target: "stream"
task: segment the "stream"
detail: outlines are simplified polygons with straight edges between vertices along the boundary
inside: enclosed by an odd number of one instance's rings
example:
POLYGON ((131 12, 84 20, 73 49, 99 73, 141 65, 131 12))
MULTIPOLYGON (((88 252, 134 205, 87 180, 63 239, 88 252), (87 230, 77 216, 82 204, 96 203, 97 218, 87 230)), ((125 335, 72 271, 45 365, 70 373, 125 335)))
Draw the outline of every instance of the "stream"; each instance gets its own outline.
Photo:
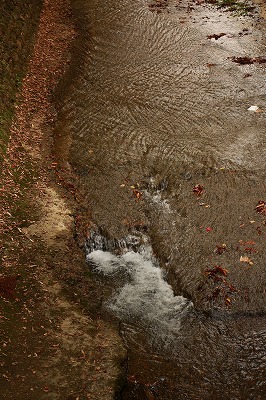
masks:
POLYGON ((265 310, 266 255, 265 248, 266 226, 266 209, 256 208, 259 201, 266 202, 266 140, 265 131, 266 89, 264 56, 266 58, 265 25, 256 10, 253 16, 237 16, 211 5, 185 1, 107 0, 75 0, 74 5, 81 33, 75 51, 75 77, 60 112, 57 132, 63 152, 74 169, 84 193, 83 202, 91 228, 86 244, 87 263, 94 278, 110 289, 103 291, 103 312, 119 321, 122 336, 128 351, 127 383, 119 397, 124 400, 143 399, 182 400, 231 400, 266 399, 266 339, 265 310), (236 63, 238 57, 252 57, 251 63, 236 63), (258 111, 248 110, 255 105, 258 111))

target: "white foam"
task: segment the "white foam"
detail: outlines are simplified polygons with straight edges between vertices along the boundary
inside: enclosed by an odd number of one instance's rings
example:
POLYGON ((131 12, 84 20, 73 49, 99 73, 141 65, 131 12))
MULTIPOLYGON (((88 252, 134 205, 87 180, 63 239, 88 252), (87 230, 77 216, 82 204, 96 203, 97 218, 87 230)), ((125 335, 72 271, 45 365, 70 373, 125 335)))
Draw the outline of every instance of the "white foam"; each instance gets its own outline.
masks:
POLYGON ((126 284, 122 286, 108 302, 107 307, 113 311, 120 319, 126 322, 140 325, 144 329, 148 329, 155 339, 163 340, 164 343, 169 342, 169 339, 179 331, 182 316, 191 305, 183 296, 175 296, 171 287, 164 279, 162 271, 152 257, 150 246, 143 246, 139 253, 131 251, 117 257, 109 252, 95 251, 88 255, 88 260, 93 262, 96 266, 96 270, 108 275, 112 274, 118 270, 126 272, 129 278, 126 284))
POLYGON ((172 212, 168 201, 167 199, 163 199, 160 191, 158 191, 155 193, 149 193, 146 189, 144 192, 144 193, 147 199, 148 198, 150 202, 154 204, 155 206, 160 207, 163 211, 167 213, 171 213, 172 212))
POLYGON ((120 260, 116 256, 109 252, 100 250, 95 250, 87 255, 87 261, 92 263, 94 266, 96 271, 101 272, 108 275, 113 273, 122 268, 122 265, 120 260))

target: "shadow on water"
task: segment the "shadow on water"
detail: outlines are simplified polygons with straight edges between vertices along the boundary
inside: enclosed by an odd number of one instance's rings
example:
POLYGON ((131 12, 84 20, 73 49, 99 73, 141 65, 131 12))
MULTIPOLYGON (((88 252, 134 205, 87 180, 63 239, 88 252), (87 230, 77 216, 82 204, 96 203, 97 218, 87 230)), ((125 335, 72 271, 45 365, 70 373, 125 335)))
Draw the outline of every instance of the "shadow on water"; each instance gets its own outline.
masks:
POLYGON ((120 320, 121 332, 128 350, 128 383, 121 395, 122 399, 199 399, 203 400, 265 399, 265 299, 266 263, 265 240, 266 230, 265 213, 254 211, 259 201, 265 200, 265 162, 266 150, 265 127, 265 64, 238 65, 232 62, 231 57, 247 55, 254 57, 265 56, 265 42, 263 31, 254 26, 254 18, 233 16, 206 5, 193 6, 185 1, 176 2, 170 1, 157 13, 144 1, 90 1, 78 0, 74 3, 82 34, 75 50, 75 55, 81 54, 81 64, 75 63, 75 82, 65 96, 57 131, 60 143, 65 143, 64 155, 75 169, 84 193, 84 207, 91 212, 93 223, 100 228, 92 232, 87 242, 87 258, 95 280, 99 279, 111 288, 104 300, 104 310, 120 320), (198 183, 203 187, 202 193, 192 192, 198 183), (260 112, 247 111, 252 104, 258 106, 260 112), (217 40, 211 36, 222 33, 217 40))

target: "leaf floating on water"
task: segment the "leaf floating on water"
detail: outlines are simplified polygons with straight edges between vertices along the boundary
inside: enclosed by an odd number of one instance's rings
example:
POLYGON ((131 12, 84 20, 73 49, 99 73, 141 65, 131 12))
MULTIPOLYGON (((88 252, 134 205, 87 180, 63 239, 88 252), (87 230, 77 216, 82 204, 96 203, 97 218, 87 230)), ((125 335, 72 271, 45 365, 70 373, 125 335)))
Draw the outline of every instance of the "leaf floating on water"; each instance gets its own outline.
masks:
POLYGON ((144 389, 145 393, 145 394, 147 398, 147 400, 155 400, 155 398, 152 392, 147 388, 144 389))
POLYGON ((206 208, 210 208, 211 206, 210 205, 203 202, 201 202, 200 201, 199 206, 202 206, 206 208))
POLYGON ((129 382, 138 383, 138 381, 135 375, 131 375, 127 377, 127 379, 129 382))
POLYGON ((201 196, 202 195, 204 190, 204 186, 200 185, 201 184, 196 184, 193 189, 193 193, 197 195, 197 196, 201 196))
POLYGON ((261 214, 265 214, 266 212, 266 205, 264 201, 259 201, 256 207, 255 206, 255 211, 261 214))
POLYGON ((226 297, 225 300, 225 304, 229 306, 230 304, 231 306, 231 299, 228 297, 226 297))
POLYGON ((239 244, 242 245, 254 245, 257 243, 253 240, 243 241, 244 240, 239 240, 239 244))
POLYGON ((215 250, 213 251, 220 255, 221 254, 227 250, 226 246, 227 245, 223 243, 222 245, 217 245, 215 250))
POLYGON ((266 63, 266 58, 262 57, 246 57, 248 56, 242 57, 237 57, 233 56, 235 57, 229 57, 230 60, 234 62, 243 65, 258 63, 259 64, 266 63))
POLYGON ((222 289, 220 288, 222 287, 217 287, 219 286, 215 287, 216 288, 212 291, 211 296, 208 297, 212 300, 213 300, 217 298, 220 294, 222 289))
POLYGON ((220 274, 224 276, 228 276, 227 275, 229 271, 226 269, 218 265, 214 267, 214 268, 206 270, 205 273, 208 277, 215 276, 216 274, 220 274))
POLYGON ((227 286, 230 292, 238 292, 238 289, 233 285, 227 282, 227 286))
POLYGON ((207 39, 213 39, 217 40, 223 36, 227 35, 225 34, 227 33, 218 33, 220 34, 215 34, 209 35, 208 34, 207 39))
POLYGON ((253 261, 247 256, 241 256, 240 258, 240 262, 244 262, 250 264, 248 265, 253 265, 253 261))
POLYGON ((262 233, 261 227, 259 225, 256 229, 257 233, 257 235, 261 235, 262 233))
POLYGON ((133 193, 137 200, 141 200, 142 192, 136 189, 133 189, 133 193))
POLYGON ((248 111, 252 112, 256 112, 257 113, 262 112, 262 108, 261 110, 258 106, 254 105, 255 106, 250 106, 248 109, 248 111))

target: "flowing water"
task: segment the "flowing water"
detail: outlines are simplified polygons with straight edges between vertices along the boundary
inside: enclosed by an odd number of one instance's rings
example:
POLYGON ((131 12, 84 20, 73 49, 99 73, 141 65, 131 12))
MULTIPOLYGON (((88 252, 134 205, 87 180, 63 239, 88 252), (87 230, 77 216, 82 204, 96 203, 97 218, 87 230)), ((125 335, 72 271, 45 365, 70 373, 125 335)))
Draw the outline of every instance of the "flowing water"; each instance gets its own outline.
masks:
POLYGON ((75 78, 62 107, 57 132, 60 147, 75 170, 84 192, 84 209, 89 210, 92 229, 86 245, 88 265, 94 277, 112 288, 104 299, 103 308, 120 321, 121 332, 128 350, 127 384, 121 395, 121 399, 199 399, 204 400, 227 399, 265 399, 266 387, 265 319, 266 275, 265 237, 266 233, 265 212, 257 213, 255 208, 259 201, 266 201, 265 166, 266 149, 265 120, 266 100, 265 63, 237 64, 231 57, 266 57, 265 24, 254 17, 237 17, 212 7, 184 1, 106 0, 76 0, 74 4, 82 33, 76 47, 75 78), (192 192, 197 183, 204 187, 203 194, 192 192), (259 112, 248 111, 249 106, 259 106, 259 112))

